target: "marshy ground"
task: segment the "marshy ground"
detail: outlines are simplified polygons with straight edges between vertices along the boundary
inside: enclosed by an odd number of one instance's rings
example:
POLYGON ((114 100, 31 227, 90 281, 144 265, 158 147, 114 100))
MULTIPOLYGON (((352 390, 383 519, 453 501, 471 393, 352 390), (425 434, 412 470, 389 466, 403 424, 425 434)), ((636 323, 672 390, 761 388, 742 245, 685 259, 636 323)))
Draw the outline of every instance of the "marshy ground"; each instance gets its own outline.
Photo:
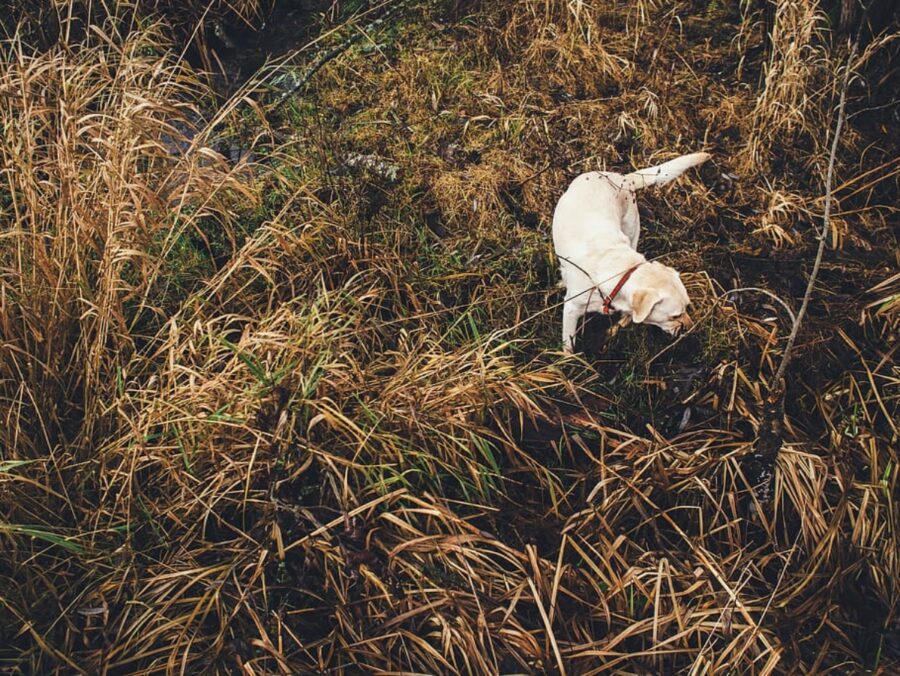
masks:
POLYGON ((875 2, 853 69, 846 126, 839 139, 828 249, 787 378, 783 445, 775 458, 771 501, 759 502, 748 462, 791 321, 775 296, 797 311, 815 255, 839 86, 856 28, 840 25, 841 3, 809 0, 737 1, 296 3, 189 5, 155 2, 110 11, 87 3, 25 2, 1 25, 18 35, 2 44, 0 91, 0 672, 6 673, 820 673, 900 670, 897 329, 899 324, 897 19, 875 2), (573 176, 591 169, 632 170, 701 149, 714 159, 670 185, 641 192, 642 251, 681 270, 694 302, 695 330, 675 341, 648 326, 611 331, 605 316, 587 320, 579 356, 559 352, 561 293, 548 229, 554 204, 573 176))

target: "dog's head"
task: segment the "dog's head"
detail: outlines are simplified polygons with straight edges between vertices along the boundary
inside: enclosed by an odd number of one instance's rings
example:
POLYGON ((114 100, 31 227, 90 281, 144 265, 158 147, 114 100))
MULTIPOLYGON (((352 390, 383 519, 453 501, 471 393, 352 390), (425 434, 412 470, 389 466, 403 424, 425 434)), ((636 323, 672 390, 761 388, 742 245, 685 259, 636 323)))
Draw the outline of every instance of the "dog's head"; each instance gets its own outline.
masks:
POLYGON ((643 323, 655 325, 672 335, 676 335, 683 329, 691 328, 692 321, 687 311, 690 299, 677 271, 658 262, 650 262, 637 268, 631 278, 629 301, 631 307, 632 319, 635 323, 643 323))

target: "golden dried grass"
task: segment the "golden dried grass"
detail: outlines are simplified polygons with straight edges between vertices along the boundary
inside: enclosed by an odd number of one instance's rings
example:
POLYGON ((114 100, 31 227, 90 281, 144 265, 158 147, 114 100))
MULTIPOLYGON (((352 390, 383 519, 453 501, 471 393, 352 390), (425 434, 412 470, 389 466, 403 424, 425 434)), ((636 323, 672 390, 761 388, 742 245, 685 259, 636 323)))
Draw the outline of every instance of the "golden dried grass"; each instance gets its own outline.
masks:
POLYGON ((818 2, 806 0, 779 0, 775 4, 769 43, 768 60, 764 67, 764 80, 752 114, 752 126, 745 151, 745 166, 758 168, 770 166, 772 157, 780 152, 784 145, 791 145, 799 132, 811 137, 816 137, 822 129, 822 121, 817 114, 826 84, 826 76, 831 66, 823 41, 826 19, 818 2))
MULTIPOLYGON (((815 189, 788 176, 771 185, 749 176, 721 179, 753 126, 741 116, 753 97, 674 57, 675 44, 699 63, 730 50, 646 27, 673 15, 653 2, 601 11, 587 3, 524 3, 516 8, 479 8, 480 31, 463 21, 458 32, 431 34, 430 14, 406 16, 410 29, 387 63, 354 51, 322 70, 309 102, 342 101, 350 120, 290 111, 272 127, 293 137, 253 174, 225 162, 183 126, 204 90, 146 32, 36 54, 12 44, 0 82, 3 123, 18 132, 0 139, 3 167, 0 414, 5 422, 1 467, 0 656, 21 671, 215 672, 412 671, 432 673, 772 672, 897 667, 892 638, 898 589, 896 412, 900 379, 891 359, 894 276, 844 270, 854 280, 874 278, 857 305, 840 286, 820 304, 831 331, 816 322, 804 340, 771 505, 756 505, 744 469, 765 388, 779 354, 785 314, 755 290, 724 296, 721 280, 756 271, 735 258, 768 239, 745 241, 767 221, 790 237, 816 204, 815 189), (646 249, 682 267, 701 321, 673 345, 636 326, 616 333, 601 359, 561 357, 554 351, 558 310, 546 234, 553 198, 583 167, 648 165, 705 135, 718 145, 716 172, 689 176, 665 191, 643 194, 646 249), (550 92, 591 67, 597 26, 611 17, 621 24, 603 44, 615 61, 632 59, 637 28, 658 54, 640 87, 609 99, 599 89, 633 71, 603 72, 570 100, 550 92), (225 251, 180 288, 183 246, 193 231, 225 251), (340 164, 341 152, 376 152, 401 166, 399 184, 340 164), (514 35, 547 35, 551 23, 567 37, 537 59, 514 35), (737 136, 716 135, 716 104, 737 136), (510 45, 500 69, 488 55, 497 42, 510 45), (249 218, 259 222, 244 238, 236 231, 249 218)), ((852 228, 855 202, 847 193, 841 207, 852 228)), ((848 192, 869 179, 849 177, 848 192)))

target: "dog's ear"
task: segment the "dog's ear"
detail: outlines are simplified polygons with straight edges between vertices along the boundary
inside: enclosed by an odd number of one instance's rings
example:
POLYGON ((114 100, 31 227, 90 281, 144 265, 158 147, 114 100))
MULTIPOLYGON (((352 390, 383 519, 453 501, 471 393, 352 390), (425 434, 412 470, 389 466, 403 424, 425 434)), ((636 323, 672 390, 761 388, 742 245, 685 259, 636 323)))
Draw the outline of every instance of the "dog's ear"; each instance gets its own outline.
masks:
POLYGON ((632 320, 636 323, 643 323, 649 315, 653 308, 661 299, 657 290, 653 289, 637 289, 633 294, 631 298, 632 312, 632 320))

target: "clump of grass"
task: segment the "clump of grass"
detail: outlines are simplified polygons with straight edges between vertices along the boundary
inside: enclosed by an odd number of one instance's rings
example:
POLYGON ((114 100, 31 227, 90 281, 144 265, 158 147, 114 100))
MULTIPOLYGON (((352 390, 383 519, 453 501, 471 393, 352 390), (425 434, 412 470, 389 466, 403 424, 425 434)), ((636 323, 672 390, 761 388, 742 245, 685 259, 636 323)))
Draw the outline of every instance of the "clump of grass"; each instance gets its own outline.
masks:
POLYGON ((458 228, 476 228, 483 233, 502 226, 502 221, 510 218, 502 193, 529 176, 529 168, 515 157, 505 153, 490 153, 477 164, 457 171, 446 171, 435 177, 433 188, 435 199, 445 219, 458 228))
POLYGON ((6 131, 0 151, 3 165, 5 219, 13 225, 3 244, 6 335, 9 359, 4 361, 7 377, 27 375, 33 390, 19 395, 23 405, 8 428, 19 446, 41 455, 61 440, 48 439, 42 429, 72 429, 67 442, 74 449, 90 444, 99 413, 115 400, 115 380, 139 350, 132 331, 136 323, 156 321, 147 302, 159 282, 167 257, 181 237, 202 222, 228 228, 227 202, 213 199, 230 191, 247 194, 246 188, 216 155, 198 147, 183 153, 176 152, 190 115, 190 100, 198 98, 199 87, 179 65, 165 62, 159 35, 151 29, 107 42, 96 38, 71 54, 60 49, 33 55, 19 42, 5 44, 2 121, 6 131), (17 422, 28 419, 29 433, 19 437, 17 422))
POLYGON ((763 234, 770 239, 777 245, 793 244, 796 235, 792 233, 793 227, 798 221, 800 217, 809 214, 804 205, 804 200, 802 196, 772 188, 768 195, 768 204, 760 226, 755 232, 763 234))
POLYGON ((4 131, 0 146, 3 239, 0 248, 3 347, 0 362, 0 408, 4 422, 0 438, 5 461, 21 464, 3 479, 11 481, 17 495, 2 515, 11 567, 5 573, 9 582, 31 568, 30 557, 53 560, 50 534, 27 545, 22 536, 48 532, 70 551, 69 559, 60 559, 57 577, 22 586, 3 602, 15 614, 46 611, 69 594, 65 589, 87 572, 70 553, 89 550, 96 541, 112 538, 128 523, 118 520, 102 531, 93 530, 97 496, 106 491, 101 449, 120 433, 120 425, 135 408, 130 394, 133 384, 154 376, 148 364, 158 346, 157 335, 172 308, 155 305, 182 240, 201 226, 229 232, 236 196, 253 201, 254 189, 240 168, 229 167, 220 156, 192 140, 197 104, 206 93, 185 67, 168 57, 166 43, 156 25, 122 35, 112 23, 78 43, 37 52, 17 39, 3 43, 0 118, 4 131))
POLYGON ((523 50, 523 66, 544 68, 548 65, 553 83, 573 89, 584 86, 584 75, 590 74, 591 79, 613 82, 623 79, 632 64, 626 59, 608 50, 605 43, 608 33, 604 28, 599 11, 580 2, 568 3, 527 2, 523 9, 511 13, 510 20, 505 29, 503 38, 508 49, 523 50))
POLYGON ((777 144, 792 142, 800 132, 815 139, 819 136, 821 120, 817 114, 823 92, 823 76, 829 65, 823 42, 825 17, 817 2, 785 0, 776 2, 769 41, 768 61, 764 67, 764 80, 752 114, 752 125, 745 152, 747 166, 769 166, 777 144))

